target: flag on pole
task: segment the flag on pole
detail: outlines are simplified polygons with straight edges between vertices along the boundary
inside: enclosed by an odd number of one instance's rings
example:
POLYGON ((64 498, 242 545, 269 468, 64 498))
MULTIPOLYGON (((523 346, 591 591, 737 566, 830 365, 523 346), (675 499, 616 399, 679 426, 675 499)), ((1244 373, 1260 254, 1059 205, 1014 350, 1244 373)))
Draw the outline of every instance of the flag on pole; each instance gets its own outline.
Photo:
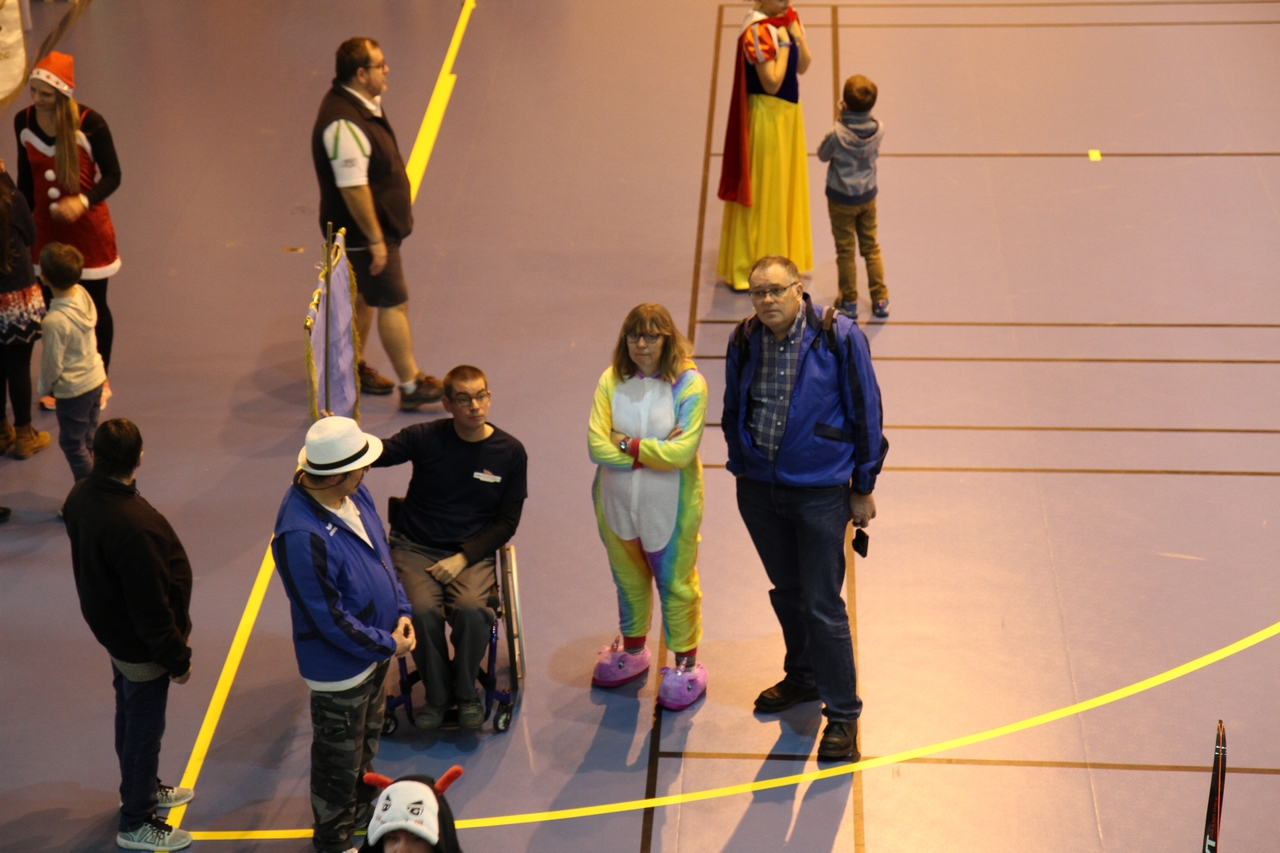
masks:
POLYGON ((356 289, 345 251, 345 230, 340 230, 326 243, 320 276, 320 285, 313 295, 305 324, 307 335, 306 357, 308 370, 310 411, 313 422, 324 412, 359 420, 359 397, 356 356, 358 345, 354 321, 356 289))
POLYGON ((1219 836, 1226 768, 1226 746, 1223 722, 1219 720, 1218 722, 1204 837, 1200 853, 1216 853, 1219 836))

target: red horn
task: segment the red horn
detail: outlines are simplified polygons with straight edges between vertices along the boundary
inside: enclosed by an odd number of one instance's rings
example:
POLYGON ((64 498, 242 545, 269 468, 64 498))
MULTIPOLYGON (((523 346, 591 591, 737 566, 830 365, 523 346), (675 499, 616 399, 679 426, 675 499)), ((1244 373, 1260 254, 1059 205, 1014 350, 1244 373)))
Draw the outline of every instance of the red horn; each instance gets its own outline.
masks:
POLYGON ((454 782, 463 775, 463 767, 455 765, 447 770, 434 785, 434 790, 437 795, 443 795, 452 784, 454 782))
POLYGON ((375 772, 370 772, 363 775, 363 782, 367 785, 377 788, 380 791, 391 785, 393 780, 386 776, 375 772))

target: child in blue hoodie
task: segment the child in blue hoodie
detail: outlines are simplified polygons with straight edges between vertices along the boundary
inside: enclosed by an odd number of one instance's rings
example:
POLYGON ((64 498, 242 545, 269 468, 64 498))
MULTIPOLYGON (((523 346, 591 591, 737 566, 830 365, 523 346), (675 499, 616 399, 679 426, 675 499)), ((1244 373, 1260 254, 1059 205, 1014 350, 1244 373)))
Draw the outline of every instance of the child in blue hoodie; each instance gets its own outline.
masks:
POLYGON ((873 315, 885 319, 889 314, 889 294, 884 279, 884 269, 880 249, 876 239, 876 161, 884 131, 883 123, 870 116, 878 94, 877 86, 863 75, 854 75, 844 82, 840 119, 824 138, 818 150, 818 159, 828 163, 826 193, 833 236, 836 243, 839 292, 836 308, 853 319, 857 317, 856 256, 860 251, 865 261, 873 315))

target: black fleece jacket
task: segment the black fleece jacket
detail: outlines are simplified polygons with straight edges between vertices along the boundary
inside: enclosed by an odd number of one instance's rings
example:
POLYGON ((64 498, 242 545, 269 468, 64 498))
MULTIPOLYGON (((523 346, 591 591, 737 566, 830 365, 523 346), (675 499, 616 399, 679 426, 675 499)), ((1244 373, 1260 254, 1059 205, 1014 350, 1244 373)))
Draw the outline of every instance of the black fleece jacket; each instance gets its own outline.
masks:
POLYGON ((190 668, 191 651, 186 641, 191 629, 189 606, 193 577, 185 550, 168 521, 139 494, 136 487, 96 474, 78 482, 69 494, 63 509, 71 545, 72 561, 82 614, 95 636, 113 658, 130 663, 157 663, 174 676, 181 676, 190 668))

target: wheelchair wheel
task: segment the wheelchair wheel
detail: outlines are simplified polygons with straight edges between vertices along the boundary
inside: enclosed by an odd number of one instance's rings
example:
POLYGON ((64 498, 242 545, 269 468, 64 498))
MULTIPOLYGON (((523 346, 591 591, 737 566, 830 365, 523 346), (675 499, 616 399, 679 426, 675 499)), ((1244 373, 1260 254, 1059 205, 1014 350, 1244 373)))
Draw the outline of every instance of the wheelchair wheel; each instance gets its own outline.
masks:
POLYGON ((394 734, 398 727, 398 719, 393 711, 387 713, 382 723, 381 731, 384 736, 394 734))
POLYGON ((497 708, 494 718, 494 728, 496 732, 506 732, 510 726, 512 718, 512 705, 508 703, 500 703, 497 708))

